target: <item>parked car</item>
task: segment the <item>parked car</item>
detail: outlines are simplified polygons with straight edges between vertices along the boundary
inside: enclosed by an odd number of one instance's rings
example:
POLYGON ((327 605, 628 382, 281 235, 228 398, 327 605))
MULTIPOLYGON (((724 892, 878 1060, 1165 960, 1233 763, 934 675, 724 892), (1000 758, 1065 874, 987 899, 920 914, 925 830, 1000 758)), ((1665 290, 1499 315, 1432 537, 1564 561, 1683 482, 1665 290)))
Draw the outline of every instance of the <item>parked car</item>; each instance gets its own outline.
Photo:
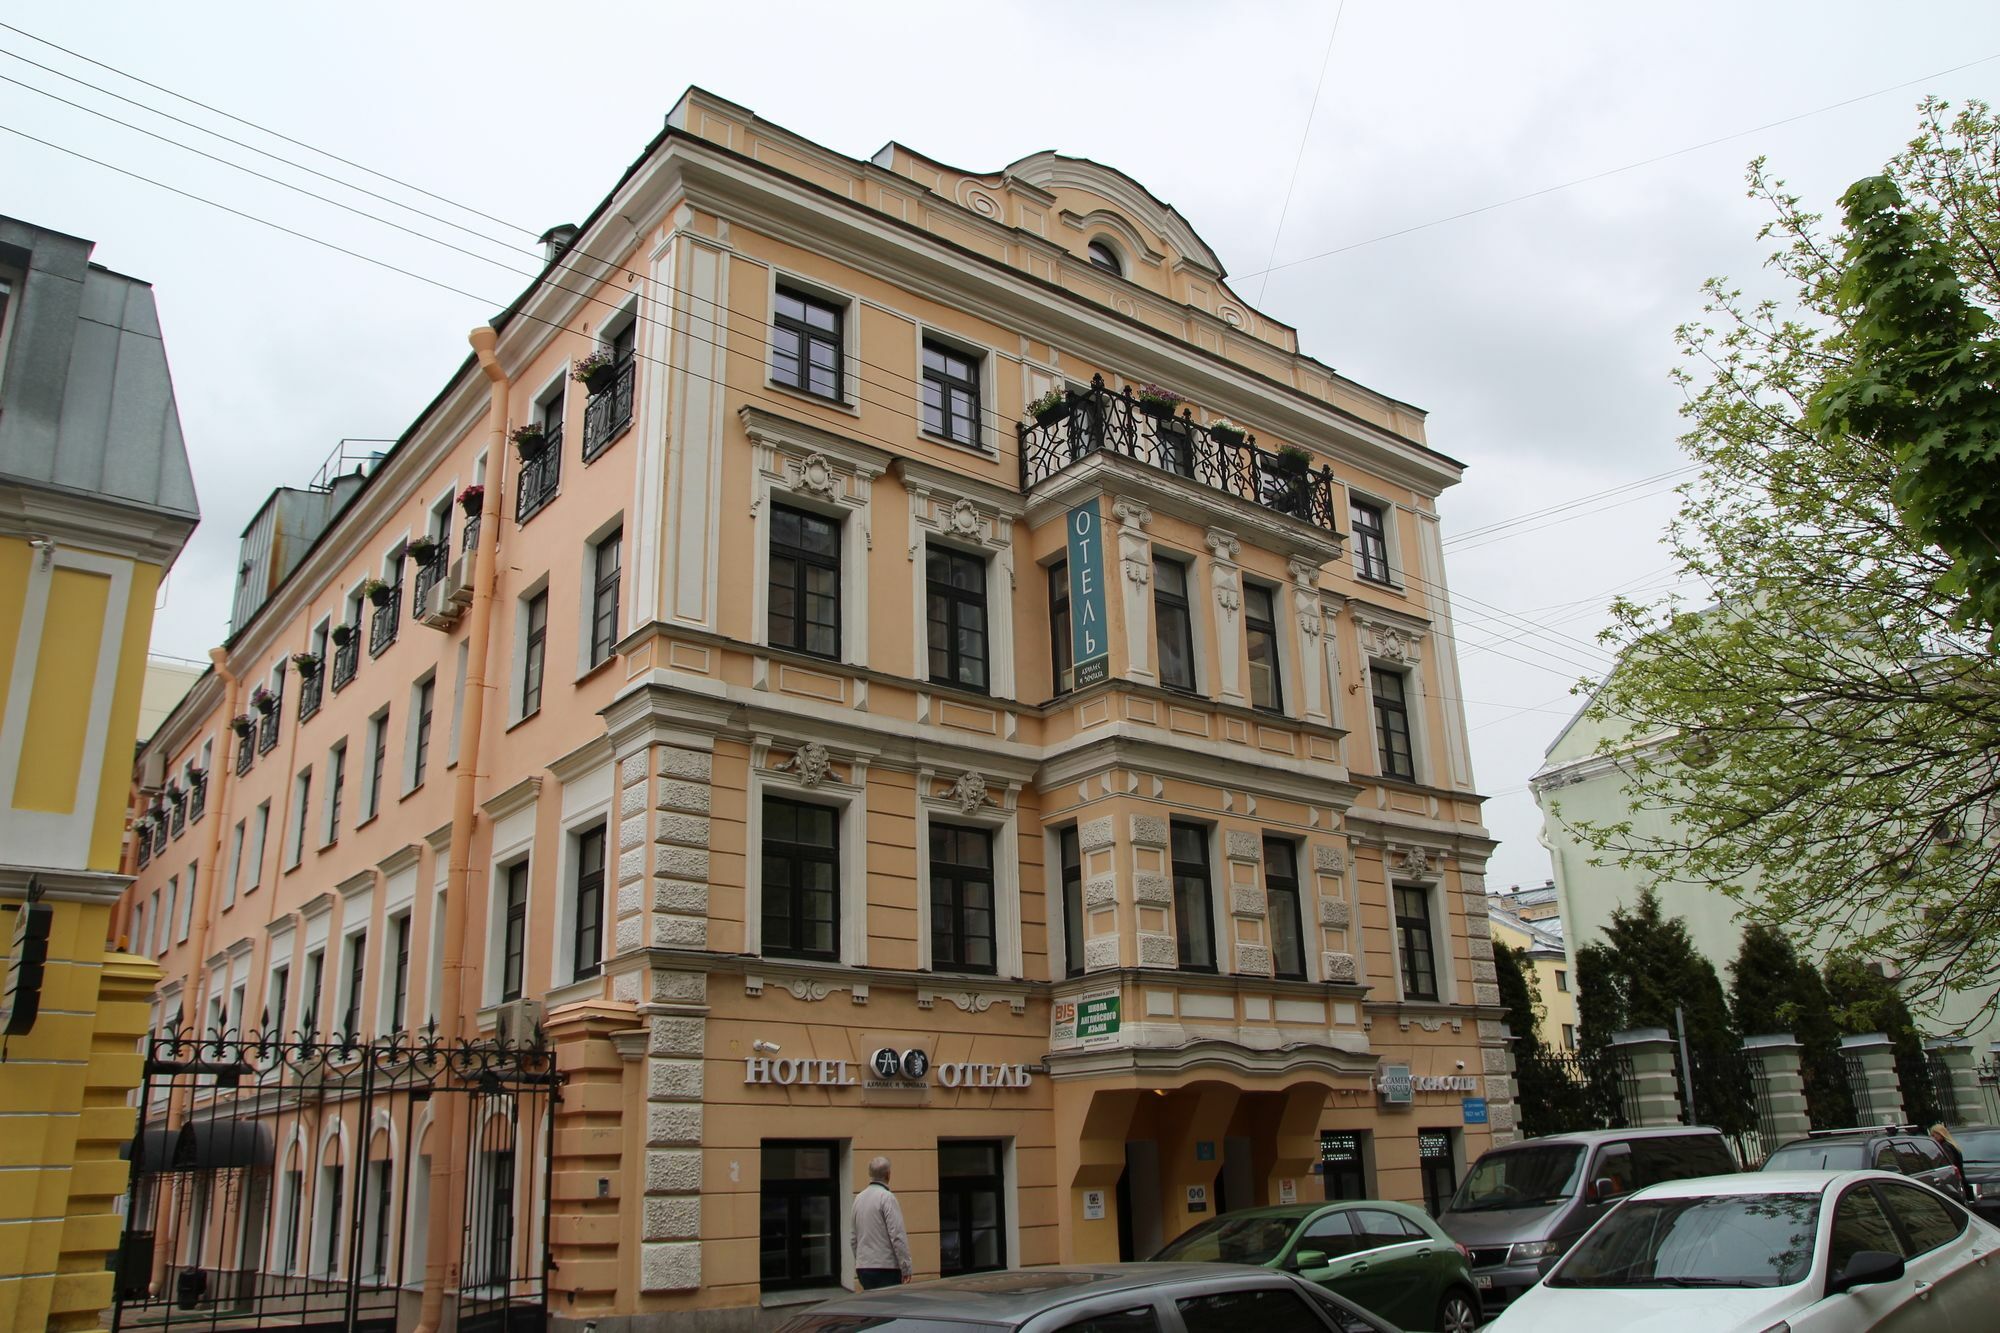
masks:
POLYGON ((2000 1224, 2000 1126, 1962 1126, 1953 1132, 1964 1156, 1964 1172, 1968 1194, 1968 1206, 1985 1220, 2000 1224))
POLYGON ((1948 1156, 1917 1126, 1884 1127, 1813 1131, 1804 1138, 1789 1141, 1772 1152, 1761 1169, 1767 1171, 1874 1169, 1905 1175, 1921 1181, 1962 1202, 1967 1198, 1960 1174, 1948 1156))
POLYGON ((1539 1137, 1488 1150, 1473 1166, 1438 1221, 1444 1231, 1467 1248, 1480 1298, 1486 1311, 1498 1310, 1537 1282, 1540 1263, 1563 1253, 1613 1205, 1638 1189, 1663 1182, 1737 1172, 1737 1162, 1720 1130, 1702 1127, 1592 1131, 1539 1137))
POLYGON ((1699 1329, 1704 1333, 1861 1333, 1990 1333, 2000 1316, 2000 1231, 1934 1190, 1900 1175, 1868 1170, 1758 1173, 1674 1182, 1638 1191, 1609 1213, 1494 1323, 1499 1333, 1665 1333, 1699 1329))
POLYGON ((1154 1256, 1154 1261, 1247 1263, 1285 1270, 1331 1290, 1379 1316, 1405 1327, 1448 1333, 1470 1333, 1480 1320, 1480 1304, 1467 1253, 1419 1208, 1388 1201, 1351 1201, 1244 1209, 1206 1221, 1175 1239, 1154 1256))
POLYGON ((1397 1329, 1332 1293, 1287 1273, 1223 1264, 1157 1264, 1147 1263, 1007 1270, 874 1290, 818 1304, 779 1327, 779 1333, 1064 1333, 1395 1333, 1397 1329))

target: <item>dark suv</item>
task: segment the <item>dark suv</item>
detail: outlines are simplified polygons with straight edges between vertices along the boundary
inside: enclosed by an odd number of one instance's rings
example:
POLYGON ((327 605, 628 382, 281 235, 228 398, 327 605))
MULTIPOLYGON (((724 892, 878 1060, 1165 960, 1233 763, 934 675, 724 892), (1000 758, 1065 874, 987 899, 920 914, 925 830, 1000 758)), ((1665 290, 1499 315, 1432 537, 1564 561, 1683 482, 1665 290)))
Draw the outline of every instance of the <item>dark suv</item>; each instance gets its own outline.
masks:
POLYGON ((1761 1169, 1767 1171, 1872 1169, 1899 1173, 1929 1185, 1952 1199, 1965 1202, 1966 1193, 1960 1172, 1940 1147, 1917 1125, 1815 1131, 1784 1144, 1771 1153, 1761 1169))

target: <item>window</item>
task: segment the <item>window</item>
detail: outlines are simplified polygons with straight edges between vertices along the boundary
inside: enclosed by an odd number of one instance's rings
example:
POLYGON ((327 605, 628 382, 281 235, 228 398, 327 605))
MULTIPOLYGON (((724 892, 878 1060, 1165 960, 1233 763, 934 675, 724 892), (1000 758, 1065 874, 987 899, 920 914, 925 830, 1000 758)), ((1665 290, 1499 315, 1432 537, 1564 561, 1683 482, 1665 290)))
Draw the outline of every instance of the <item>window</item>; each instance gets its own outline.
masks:
POLYGON ((363 988, 365 976, 366 931, 359 931, 349 937, 347 946, 348 969, 341 1032, 353 1036, 361 1035, 363 988))
POLYGON ((996 969, 992 833, 986 829, 932 822, 929 827, 930 855, 931 952, 933 969, 993 973, 996 969))
POLYGON ((1167 688, 1190 692, 1195 690, 1194 648, 1187 588, 1188 578, 1186 564, 1156 554, 1153 561, 1157 645, 1160 683, 1167 688))
POLYGON ((238 821, 231 832, 231 849, 228 864, 229 868, 224 887, 225 891, 224 906, 232 905, 238 896, 244 867, 244 856, 247 840, 247 821, 238 821))
POLYGON ((576 871, 572 952, 572 977, 581 979, 598 975, 601 969, 606 828, 599 824, 577 836, 576 843, 576 871))
POLYGON ((258 805, 252 816, 253 828, 246 894, 261 885, 261 871, 266 853, 271 810, 271 802, 267 800, 258 805))
POLYGON ((922 344, 921 423, 926 432, 974 448, 980 447, 980 359, 928 338, 922 344))
POLYGON ((1390 568, 1386 541, 1385 512, 1381 506, 1352 498, 1350 505, 1350 514, 1358 571, 1361 577, 1385 584, 1390 581, 1390 568))
POLYGON ((940 1141, 937 1146, 939 1178, 940 1276, 1004 1269, 1007 1265, 1005 1231, 1003 1143, 992 1141, 940 1141))
POLYGON ((608 659, 619 636, 619 604, 622 555, 622 529, 614 531, 597 543, 593 551, 593 576, 588 664, 593 667, 608 659))
POLYGON ((1414 781, 1415 777, 1405 677, 1402 672, 1372 664, 1369 669, 1376 727, 1379 765, 1382 776, 1414 781))
POLYGON ((836 401, 843 396, 843 311, 837 306, 783 286, 776 288, 771 342, 773 382, 836 401))
POLYGON ((837 520, 781 505, 773 505, 769 579, 768 636, 771 645, 836 659, 840 656, 840 526, 837 520))
POLYGON ((1247 583, 1244 587, 1245 623, 1248 653, 1250 696, 1253 707, 1274 712, 1283 710, 1282 683, 1274 592, 1268 587, 1247 583))
POLYGON ((1074 685, 1073 636, 1067 560, 1059 560, 1048 568, 1048 582, 1053 685, 1055 695, 1061 695, 1070 691, 1074 685))
POLYGON ((1556 969, 1554 973, 1556 988, 1558 992, 1568 992, 1569 987, 1567 970, 1556 969))
POLYGON ((329 774, 327 797, 327 822, 324 842, 331 844, 338 840, 341 824, 347 749, 347 742, 343 740, 331 748, 328 756, 329 774))
POLYGON ((1320 1154, 1324 1183, 1325 1197, 1329 1200, 1365 1199, 1371 1197, 1366 1177, 1368 1131, 1320 1131, 1320 1154))
POLYGON ((1255 1329, 1262 1333, 1323 1333, 1324 1326, 1296 1291, 1272 1287, 1259 1287, 1213 1292, 1176 1301, 1186 1333, 1238 1333, 1242 1330, 1255 1329))
POLYGON ((1576 1050, 1576 1034, 1575 1025, 1564 1022, 1561 1026, 1561 1040, 1563 1050, 1576 1050))
POLYGON ((391 1203, 393 1195, 393 1164, 387 1160, 378 1160, 369 1164, 369 1173, 372 1178, 372 1185, 365 1187, 372 1192, 375 1208, 374 1218, 370 1221, 372 1258, 368 1271, 378 1282, 388 1275, 388 1244, 391 1227, 391 1203))
POLYGON ((501 1002, 507 1002, 520 999, 522 995, 530 864, 524 860, 508 866, 504 871, 504 895, 501 940, 501 1002))
POLYGON ((389 712, 386 707, 368 719, 368 740, 370 755, 370 767, 364 802, 364 822, 371 820, 379 813, 385 767, 389 712))
POLYGON ((1100 240, 1091 240, 1087 246, 1086 255, 1090 264, 1118 276, 1123 276, 1122 260, 1117 250, 1108 242, 1100 240))
POLYGON ((310 811, 311 772, 310 768, 300 771, 295 779, 293 816, 290 847, 287 858, 288 868, 296 868, 301 861, 306 839, 306 826, 310 811))
POLYGON ((318 1262, 312 1264, 312 1271, 337 1277, 341 1269, 342 1253, 341 1217, 345 1171, 344 1166, 325 1166, 321 1168, 320 1198, 324 1203, 322 1228, 314 1246, 318 1262))
POLYGON ((280 965, 271 971, 264 1016, 264 1027, 268 1033, 282 1037, 286 1019, 287 993, 290 970, 289 965, 280 965))
POLYGON ((1280 978, 1304 980, 1306 976, 1304 922, 1297 868, 1297 847, 1291 841, 1280 838, 1266 838, 1263 843, 1268 919, 1270 926, 1274 973, 1280 978))
POLYGON ((301 997, 301 1030, 310 1036, 318 1033, 317 1007, 322 997, 324 974, 324 951, 316 949, 307 955, 306 963, 305 984, 301 997))
POLYGON ((1418 1134, 1420 1171, 1425 1209, 1436 1218, 1449 1203, 1457 1189, 1454 1142, 1455 1131, 1448 1128, 1438 1129, 1419 1129, 1418 1134))
POLYGON ((539 452, 521 457, 516 492, 516 521, 524 524, 559 494, 560 474, 564 445, 566 383, 559 383, 537 407, 544 437, 539 452))
POLYGON ((141 954, 156 954, 162 951, 166 932, 162 924, 163 919, 162 890, 155 890, 152 895, 150 912, 146 914, 145 921, 151 925, 150 934, 140 934, 137 941, 141 954))
POLYGON ((393 918, 390 924, 392 955, 392 965, 387 1032, 393 1034, 404 1030, 407 1010, 410 947, 412 927, 410 912, 406 910, 393 918))
POLYGON ((176 942, 184 943, 188 940, 197 891, 198 877, 198 861, 190 861, 184 879, 186 893, 182 903, 181 912, 175 936, 176 942))
POLYGON ((1828 1271, 1831 1276, 1843 1272, 1855 1255, 1864 1251, 1874 1251, 1902 1256, 1903 1248, 1887 1214, 1873 1192, 1865 1183, 1851 1188, 1841 1199, 1836 1208, 1829 1245, 1828 1271))
POLYGON ((279 1252, 275 1256, 274 1267, 277 1272, 287 1274, 295 1272, 300 1236, 303 1188, 303 1171, 292 1168, 284 1173, 282 1191, 282 1214, 285 1220, 280 1230, 283 1238, 279 1252))
POLYGON ((1085 969, 1084 946, 1084 918, 1082 892, 1082 870, 1079 835, 1075 825, 1061 830, 1059 837, 1061 876, 1061 901, 1063 917, 1065 956, 1065 975, 1071 977, 1081 975, 1085 969))
POLYGON ((761 916, 763 952, 773 955, 837 959, 838 885, 838 810, 827 807, 768 796, 763 802, 761 916))
POLYGON ((841 1150, 835 1141, 764 1140, 760 1155, 760 1281, 766 1291, 834 1284, 842 1269, 838 1252, 838 1212, 841 1186, 836 1173, 841 1150))
POLYGON ((1878 1187, 1890 1211, 1901 1224, 1909 1243, 1902 1253, 1912 1258, 1938 1248, 1956 1238, 1965 1228, 1965 1215, 1936 1194, 1914 1186, 1883 1182, 1878 1187))
POLYGON ((1399 885, 1394 888, 1397 941, 1405 999, 1436 1000, 1438 996, 1432 928, 1430 896, 1425 888, 1399 885))
POLYGON ((543 690, 548 609, 548 595, 545 589, 528 599, 524 611, 523 632, 524 636, 522 678, 519 716, 525 718, 539 712, 543 690))
POLYGON ((1174 820, 1170 832, 1174 902, 1179 964, 1183 969, 1213 972, 1217 967, 1208 854, 1207 830, 1202 826, 1174 820))
POLYGON ((427 772, 428 753, 431 735, 435 694, 435 681, 433 675, 424 678, 415 689, 410 767, 410 787, 413 791, 424 784, 427 772))
POLYGON ((935 545, 927 548, 928 605, 927 626, 930 681, 935 683, 955 685, 982 692, 988 690, 988 647, 985 561, 977 556, 935 545))

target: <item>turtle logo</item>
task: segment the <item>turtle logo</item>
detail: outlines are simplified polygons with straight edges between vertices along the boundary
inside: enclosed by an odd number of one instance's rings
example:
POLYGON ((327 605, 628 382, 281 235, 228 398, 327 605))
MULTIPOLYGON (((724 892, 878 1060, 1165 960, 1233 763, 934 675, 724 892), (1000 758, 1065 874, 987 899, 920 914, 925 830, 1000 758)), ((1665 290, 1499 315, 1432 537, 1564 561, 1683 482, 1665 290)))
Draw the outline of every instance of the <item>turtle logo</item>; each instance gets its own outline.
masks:
POLYGON ((920 1081, 928 1071, 929 1065, 928 1057, 922 1050, 913 1048, 902 1053, 900 1064, 901 1074, 907 1081, 920 1081))

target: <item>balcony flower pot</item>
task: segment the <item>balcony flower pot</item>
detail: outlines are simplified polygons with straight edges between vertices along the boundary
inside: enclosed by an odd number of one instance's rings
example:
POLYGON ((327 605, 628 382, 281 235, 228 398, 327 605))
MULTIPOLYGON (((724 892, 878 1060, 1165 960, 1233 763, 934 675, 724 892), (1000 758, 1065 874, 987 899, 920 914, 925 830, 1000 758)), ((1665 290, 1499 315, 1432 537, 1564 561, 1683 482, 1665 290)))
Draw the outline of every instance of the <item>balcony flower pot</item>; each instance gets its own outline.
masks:
POLYGON ((406 555, 414 563, 427 566, 435 557, 441 546, 436 540, 429 538, 420 538, 410 542, 406 549, 406 555))
POLYGON ((257 711, 267 716, 273 713, 277 709, 279 702, 278 697, 261 684, 253 692, 250 702, 257 711))
POLYGON ((458 496, 458 502, 463 512, 469 517, 477 515, 481 512, 485 490, 483 485, 475 483, 466 487, 458 496))
POLYGON ((255 720, 249 714, 241 714, 233 718, 230 725, 235 734, 240 738, 247 738, 254 733, 256 726, 255 720))
POLYGON ((1062 390, 1052 390, 1028 404, 1028 410, 1038 424, 1046 427, 1064 415, 1068 409, 1068 394, 1062 390))
POLYGON ((615 362, 608 351, 600 349, 574 361, 571 378, 584 385, 588 393, 594 396, 609 388, 616 372, 615 362))
POLYGON ((1210 423, 1208 428, 1211 436, 1219 443, 1229 446, 1237 446, 1244 442, 1247 433, 1244 429, 1226 418, 1218 418, 1210 423))
POLYGON ((1289 477, 1304 478, 1310 470, 1312 459, 1310 454, 1295 446, 1284 446, 1275 456, 1275 467, 1278 472, 1289 477))
POLYGON ((346 624, 341 624, 332 627, 330 634, 331 641, 338 647, 345 647, 354 639, 354 626, 346 624))
POLYGON ((316 679, 321 672, 322 660, 317 654, 303 652, 293 655, 291 661, 303 679, 316 679))
POLYGON ((545 451, 547 442, 543 427, 539 425, 528 425, 515 430, 510 437, 523 461, 532 461, 537 458, 545 451))
POLYGON ((1135 399, 1143 410, 1156 417, 1171 418, 1177 413, 1186 400, 1177 392, 1151 383, 1140 386, 1134 393, 1135 399))
POLYGON ((379 608, 390 605, 395 599, 395 586, 378 579, 371 579, 365 582, 362 589, 371 604, 379 608))

